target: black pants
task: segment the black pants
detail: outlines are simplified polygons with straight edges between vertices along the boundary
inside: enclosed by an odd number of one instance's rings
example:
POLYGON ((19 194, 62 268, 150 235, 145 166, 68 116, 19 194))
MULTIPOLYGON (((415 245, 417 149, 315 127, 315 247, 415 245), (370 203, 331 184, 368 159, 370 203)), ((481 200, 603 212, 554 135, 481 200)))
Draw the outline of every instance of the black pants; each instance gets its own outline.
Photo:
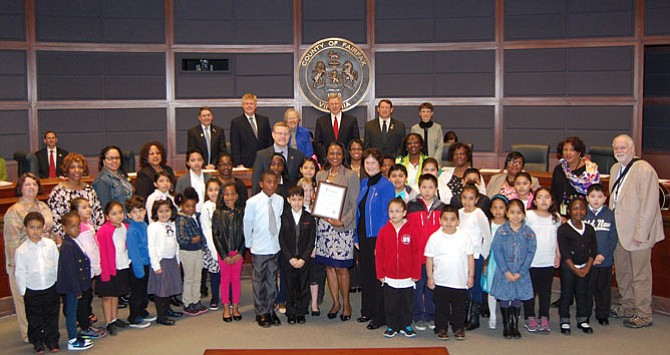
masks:
POLYGON ((30 343, 36 345, 43 344, 52 347, 58 345, 59 335, 59 320, 60 300, 59 296, 56 292, 56 287, 55 285, 45 290, 36 290, 26 289, 24 299, 26 316, 28 323, 28 336, 30 343))
POLYGON ((561 295, 559 309, 559 314, 561 323, 569 322, 570 316, 570 302, 574 297, 576 301, 577 312, 576 317, 578 322, 587 319, 591 310, 588 307, 589 303, 588 301, 589 275, 583 278, 581 278, 574 274, 567 265, 563 263, 560 270, 561 288, 561 295))
POLYGON ((384 309, 383 290, 380 282, 376 277, 375 253, 377 237, 371 238, 363 237, 359 239, 360 255, 359 265, 360 269, 360 283, 362 290, 361 315, 369 318, 377 324, 386 324, 384 317, 384 309))
POLYGON ((307 314, 308 308, 310 301, 309 276, 309 260, 306 260, 306 264, 301 268, 297 269, 291 266, 288 260, 284 258, 285 271, 286 293, 286 298, 287 316, 302 316, 307 314))
POLYGON ((85 330, 89 329, 90 325, 90 317, 92 314, 92 307, 93 291, 94 290, 90 289, 83 292, 81 297, 77 303, 77 309, 76 316, 78 325, 80 329, 85 330))
POLYGON ((163 297, 155 296, 154 298, 154 302, 156 310, 157 316, 157 321, 163 322, 169 319, 167 313, 169 309, 170 303, 170 297, 163 297))
POLYGON ((608 267, 592 267, 589 274, 589 281, 588 310, 590 315, 593 308, 593 302, 595 297, 595 315, 597 319, 607 319, 611 305, 611 290, 612 266, 608 267))
POLYGON ((137 278, 134 273, 131 265, 129 271, 129 290, 130 288, 129 306, 130 312, 128 318, 129 322, 133 323, 137 322, 137 319, 143 317, 149 302, 147 291, 149 269, 149 265, 144 265, 144 276, 141 278, 137 278))
POLYGON ((386 325, 395 331, 399 331, 411 325, 412 321, 414 298, 414 293, 415 291, 413 287, 403 288, 394 288, 387 285, 383 285, 384 309, 386 325))
POLYGON ((554 269, 551 265, 550 267, 541 267, 537 268, 533 267, 530 268, 530 274, 534 295, 531 299, 523 302, 524 312, 524 316, 526 319, 530 317, 535 317, 535 298, 537 295, 539 306, 539 317, 545 317, 549 318, 549 311, 551 303, 551 293, 554 269))
POLYGON ((436 286, 434 291, 433 298, 435 305, 435 326, 437 330, 443 329, 448 330, 448 325, 451 324, 453 332, 454 331, 464 328, 465 312, 464 304, 467 298, 467 289, 458 289, 440 286, 436 286))
POLYGON ((350 269, 349 267, 350 283, 350 288, 356 288, 360 287, 360 267, 359 263, 360 257, 360 251, 354 248, 354 264, 350 269))

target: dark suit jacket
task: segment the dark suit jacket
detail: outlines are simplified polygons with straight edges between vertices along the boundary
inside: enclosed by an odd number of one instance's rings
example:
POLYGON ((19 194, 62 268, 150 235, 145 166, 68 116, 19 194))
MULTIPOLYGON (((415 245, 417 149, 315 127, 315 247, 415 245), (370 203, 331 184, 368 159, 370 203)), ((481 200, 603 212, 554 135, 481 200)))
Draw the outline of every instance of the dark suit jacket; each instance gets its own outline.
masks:
POLYGON ((273 142, 269 120, 266 116, 256 114, 255 116, 258 133, 258 139, 257 139, 249 122, 245 115, 243 114, 231 120, 230 132, 231 150, 231 154, 235 166, 242 164, 248 168, 253 167, 257 151, 271 146, 273 142))
MULTIPOLYGON (((290 206, 285 206, 284 210, 281 217, 281 224, 279 236, 279 240, 282 254, 286 261, 294 257, 309 262, 311 253, 315 246, 316 228, 316 222, 313 216, 303 208, 299 222, 298 220, 299 235, 296 235, 296 224, 290 206)), ((291 267, 290 264, 285 267, 291 267)))
MULTIPOLYGON (((260 190, 259 182, 263 172, 268 171, 271 160, 275 152, 273 143, 273 145, 257 152, 256 158, 253 166, 252 185, 252 194, 256 195, 260 190)), ((295 184, 299 178, 300 172, 299 173, 300 166, 304 158, 304 154, 301 151, 288 147, 288 155, 285 174, 288 181, 284 181, 283 185, 289 187, 295 184)))
POLYGON ((365 126, 364 143, 364 148, 377 148, 381 150, 384 156, 389 155, 395 157, 399 156, 402 151, 402 144, 406 135, 404 122, 391 118, 385 139, 382 136, 379 117, 375 119, 367 122, 365 126))
POLYGON ((214 165, 218 164, 216 160, 221 153, 226 152, 226 142, 224 129, 221 127, 213 125, 210 126, 211 142, 211 157, 207 157, 207 148, 205 136, 202 127, 199 123, 198 125, 189 129, 187 133, 187 150, 193 149, 197 149, 202 153, 205 160, 205 165, 212 164, 214 165))
MULTIPOLYGON (((39 178, 49 178, 49 163, 48 150, 45 146, 45 148, 41 149, 34 154, 38 157, 39 165, 39 178)), ((61 167, 64 157, 68 155, 69 152, 64 149, 57 147, 55 159, 56 167, 56 172, 57 176, 63 176, 63 173, 61 167)))
MULTIPOLYGON (((317 155, 321 164, 323 164, 327 161, 326 158, 327 148, 330 143, 336 141, 331 121, 331 114, 329 113, 318 118, 316 122, 314 142, 317 155)), ((357 120, 354 116, 348 115, 343 113, 339 127, 339 134, 337 140, 340 143, 345 147, 345 153, 350 140, 354 138, 360 138, 359 130, 357 120)))

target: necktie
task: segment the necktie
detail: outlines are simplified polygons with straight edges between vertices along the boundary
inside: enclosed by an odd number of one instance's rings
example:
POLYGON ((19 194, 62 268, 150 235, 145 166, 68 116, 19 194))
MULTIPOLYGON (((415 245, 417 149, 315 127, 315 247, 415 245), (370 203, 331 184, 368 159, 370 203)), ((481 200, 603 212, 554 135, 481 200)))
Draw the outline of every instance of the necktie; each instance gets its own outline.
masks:
POLYGON ((49 178, 56 178, 56 166, 54 156, 54 151, 52 150, 50 150, 49 163, 49 178))
POLYGON ((254 116, 253 116, 249 118, 250 124, 254 133, 255 137, 258 138, 258 130, 256 125, 255 118, 254 116))
POLYGON ((269 227, 270 235, 274 236, 278 235, 278 230, 276 222, 276 217, 272 204, 272 199, 269 199, 268 202, 269 227))
POLYGON ((337 117, 334 118, 333 129, 336 141, 338 138, 339 134, 339 130, 338 121, 337 117))
POLYGON ((207 165, 210 164, 211 158, 211 140, 210 129, 209 127, 205 129, 205 137, 207 148, 207 165))
POLYGON ((385 120, 383 120, 382 129, 382 135, 383 139, 385 139, 387 134, 388 129, 387 125, 387 121, 385 120))

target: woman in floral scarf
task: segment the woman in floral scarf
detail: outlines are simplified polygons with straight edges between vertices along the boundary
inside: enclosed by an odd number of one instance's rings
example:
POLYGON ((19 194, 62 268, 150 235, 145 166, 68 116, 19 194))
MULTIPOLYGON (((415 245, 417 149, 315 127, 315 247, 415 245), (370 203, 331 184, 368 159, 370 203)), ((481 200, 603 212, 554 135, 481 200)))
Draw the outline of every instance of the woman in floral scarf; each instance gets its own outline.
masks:
POLYGON ((597 164, 589 160, 585 155, 585 143, 578 137, 569 137, 558 144, 558 152, 560 159, 559 163, 555 168, 553 173, 551 190, 553 199, 559 208, 559 211, 562 216, 567 216, 567 204, 570 199, 576 195, 580 195, 585 196, 589 186, 596 183, 600 183, 600 177, 597 164))

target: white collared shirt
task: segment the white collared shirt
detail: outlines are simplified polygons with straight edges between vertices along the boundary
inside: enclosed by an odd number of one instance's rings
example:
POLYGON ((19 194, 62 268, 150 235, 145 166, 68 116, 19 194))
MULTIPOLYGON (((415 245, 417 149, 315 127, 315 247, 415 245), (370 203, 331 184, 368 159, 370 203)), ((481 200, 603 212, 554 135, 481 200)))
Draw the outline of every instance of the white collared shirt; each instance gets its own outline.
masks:
POLYGON ((200 175, 195 174, 190 168, 189 170, 189 174, 191 185, 196 191, 198 195, 199 200, 196 206, 196 211, 200 213, 202 208, 203 202, 207 200, 205 193, 205 187, 204 174, 201 170, 200 175))
POLYGON ((255 128, 256 131, 258 131, 258 128, 257 123, 255 117, 255 115, 249 116, 245 114, 245 116, 249 122, 253 127, 251 128, 255 128))
POLYGON ((379 117, 379 123, 380 129, 383 133, 383 130, 384 122, 386 122, 387 130, 387 132, 390 131, 391 127, 390 126, 391 122, 390 124, 391 119, 390 117, 386 119, 379 117))
POLYGON ((334 126, 335 119, 337 119, 338 123, 338 128, 340 128, 341 124, 342 112, 341 112, 336 115, 333 115, 331 112, 331 126, 334 126))
POLYGON ((37 290, 44 290, 52 287, 55 283, 57 278, 59 253, 55 243, 50 239, 46 238, 42 238, 36 243, 28 239, 16 250, 15 259, 15 274, 17 286, 21 295, 25 295, 26 289, 37 290))

